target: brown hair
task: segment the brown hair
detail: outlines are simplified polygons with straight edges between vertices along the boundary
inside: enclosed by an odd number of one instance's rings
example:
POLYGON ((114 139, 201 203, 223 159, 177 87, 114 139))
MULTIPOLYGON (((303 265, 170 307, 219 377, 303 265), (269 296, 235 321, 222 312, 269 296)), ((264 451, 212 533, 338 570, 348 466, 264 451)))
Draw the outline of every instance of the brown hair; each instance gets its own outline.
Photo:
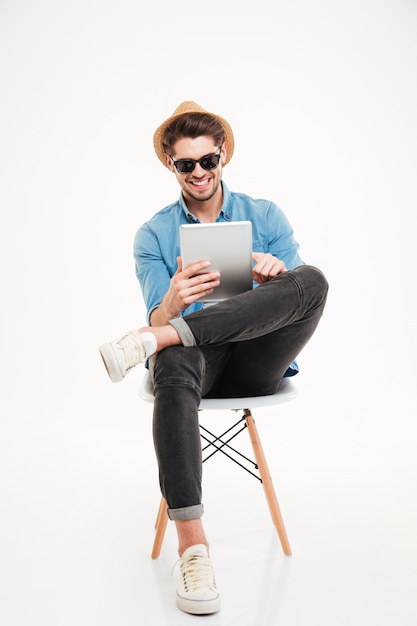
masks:
POLYGON ((202 136, 209 136, 213 137, 216 146, 220 147, 225 140, 226 133, 224 128, 220 121, 209 114, 201 113, 190 113, 173 120, 165 130, 162 139, 163 150, 172 157, 172 150, 174 145, 178 139, 186 137, 195 138, 202 136))

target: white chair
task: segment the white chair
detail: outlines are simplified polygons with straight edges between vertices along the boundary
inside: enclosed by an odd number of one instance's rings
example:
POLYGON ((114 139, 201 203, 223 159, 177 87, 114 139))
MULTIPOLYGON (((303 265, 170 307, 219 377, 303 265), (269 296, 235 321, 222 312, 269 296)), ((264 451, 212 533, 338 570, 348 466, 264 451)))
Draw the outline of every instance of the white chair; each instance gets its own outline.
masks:
MULTIPOLYGON (((218 452, 222 453, 249 472, 262 483, 272 519, 277 530, 283 551, 285 555, 291 555, 291 550, 272 480, 252 413, 252 409, 258 407, 272 407, 295 399, 297 393, 291 378, 284 378, 277 393, 273 395, 241 398, 202 399, 199 407, 201 411, 212 410, 222 410, 243 411, 243 416, 230 427, 217 437, 200 423, 200 432, 203 442, 203 454, 210 448, 215 448, 203 459, 203 463, 218 452), (231 440, 247 428, 256 461, 251 460, 230 445, 231 440), (248 464, 258 471, 258 475, 248 468, 248 464)), ((156 534, 151 555, 154 559, 159 557, 168 521, 167 504, 162 496, 155 524, 156 534)), ((154 400, 152 384, 149 373, 146 369, 139 390, 140 398, 152 404, 154 400)))

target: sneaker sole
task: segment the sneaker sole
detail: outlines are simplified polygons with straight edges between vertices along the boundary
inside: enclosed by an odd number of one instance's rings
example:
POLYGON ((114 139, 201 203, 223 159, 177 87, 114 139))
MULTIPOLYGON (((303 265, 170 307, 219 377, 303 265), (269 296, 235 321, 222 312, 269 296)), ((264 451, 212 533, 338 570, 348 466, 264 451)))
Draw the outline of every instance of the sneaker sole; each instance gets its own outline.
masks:
POLYGON ((100 353, 107 372, 112 382, 118 382, 122 381, 124 377, 119 365, 116 355, 110 343, 106 343, 99 347, 100 353))
POLYGON ((216 598, 210 600, 190 600, 177 595, 177 607, 184 612, 191 614, 198 615, 206 615, 214 613, 219 611, 221 603, 219 594, 216 598))

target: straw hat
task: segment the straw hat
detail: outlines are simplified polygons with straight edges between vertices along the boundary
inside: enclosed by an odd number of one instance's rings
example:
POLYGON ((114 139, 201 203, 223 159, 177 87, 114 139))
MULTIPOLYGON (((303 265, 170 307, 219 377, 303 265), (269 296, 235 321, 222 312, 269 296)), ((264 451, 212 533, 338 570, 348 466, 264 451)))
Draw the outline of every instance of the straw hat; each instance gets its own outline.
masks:
POLYGON ((198 113, 207 114, 217 119, 222 125, 225 131, 225 141, 227 145, 227 153, 225 165, 229 162, 233 154, 234 148, 234 138, 232 130, 227 121, 218 115, 207 111, 193 101, 184 101, 177 107, 171 117, 169 118, 158 127, 154 134, 153 140, 155 152, 163 165, 167 166, 164 155, 164 152, 162 140, 165 130, 173 120, 190 113, 198 113))

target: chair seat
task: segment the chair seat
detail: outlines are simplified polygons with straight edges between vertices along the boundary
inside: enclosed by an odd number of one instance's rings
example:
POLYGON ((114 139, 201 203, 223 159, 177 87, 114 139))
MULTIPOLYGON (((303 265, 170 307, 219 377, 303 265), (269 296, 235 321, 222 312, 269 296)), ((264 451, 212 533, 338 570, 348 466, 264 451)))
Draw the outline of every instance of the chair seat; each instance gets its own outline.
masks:
MULTIPOLYGON (((278 391, 274 394, 265 396, 259 396, 236 398, 202 398, 200 405, 200 410, 238 410, 250 408, 273 406, 287 402, 294 399, 297 395, 297 391, 290 378, 284 378, 282 381, 278 391)), ((139 397, 145 401, 153 403, 154 399, 153 391, 153 387, 149 371, 145 369, 139 388, 139 397)))

